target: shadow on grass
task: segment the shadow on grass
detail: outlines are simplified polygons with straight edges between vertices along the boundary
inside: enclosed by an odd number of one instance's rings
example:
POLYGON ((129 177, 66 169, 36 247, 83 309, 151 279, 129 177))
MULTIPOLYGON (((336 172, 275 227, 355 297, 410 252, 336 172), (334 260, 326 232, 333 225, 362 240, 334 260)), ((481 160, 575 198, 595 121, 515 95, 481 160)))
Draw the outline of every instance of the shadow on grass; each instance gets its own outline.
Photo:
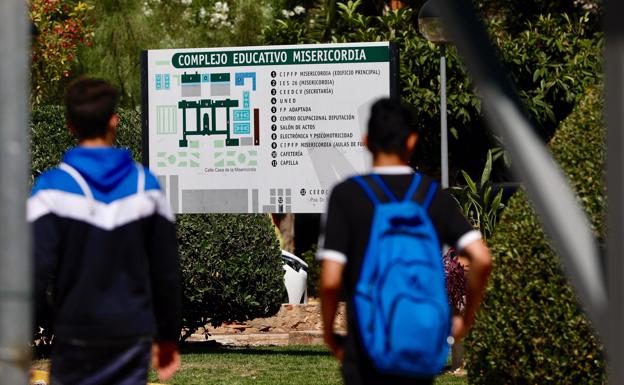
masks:
POLYGON ((273 346, 235 347, 219 345, 213 341, 208 341, 204 342, 197 342, 185 343, 181 345, 181 352, 184 354, 232 354, 255 355, 278 355, 301 356, 330 356, 330 352, 321 346, 304 346, 298 348, 287 346, 273 346))

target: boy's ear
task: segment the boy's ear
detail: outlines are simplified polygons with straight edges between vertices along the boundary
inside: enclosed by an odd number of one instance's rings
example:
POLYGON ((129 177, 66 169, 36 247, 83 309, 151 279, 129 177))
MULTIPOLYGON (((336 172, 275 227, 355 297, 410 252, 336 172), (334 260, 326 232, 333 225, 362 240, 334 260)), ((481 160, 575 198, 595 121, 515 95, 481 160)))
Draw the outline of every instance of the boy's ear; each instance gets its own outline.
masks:
POLYGON ((109 127, 112 127, 116 129, 119 123, 120 118, 118 114, 116 113, 114 113, 109 120, 109 124, 108 122, 109 127))
POLYGON ((110 118, 108 124, 108 130, 107 128, 108 135, 112 135, 113 140, 116 134, 120 118, 118 114, 114 113, 110 118))
POLYGON ((362 139, 362 141, 364 144, 366 148, 370 150, 369 144, 369 140, 368 135, 364 135, 362 139))
POLYGON ((413 152, 415 148, 418 141, 418 134, 416 133, 410 133, 408 137, 406 143, 407 149, 409 153, 413 152))

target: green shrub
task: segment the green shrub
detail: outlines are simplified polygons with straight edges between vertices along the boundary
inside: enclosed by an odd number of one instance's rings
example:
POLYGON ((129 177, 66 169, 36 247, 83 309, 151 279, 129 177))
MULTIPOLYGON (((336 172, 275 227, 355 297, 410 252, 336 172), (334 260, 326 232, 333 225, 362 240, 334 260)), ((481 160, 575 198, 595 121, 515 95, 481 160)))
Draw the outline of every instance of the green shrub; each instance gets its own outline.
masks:
POLYGON ((186 327, 196 328, 208 322, 216 326, 226 321, 242 320, 275 314, 279 308, 284 290, 283 273, 279 245, 275 235, 270 217, 266 215, 179 215, 177 221, 177 230, 179 243, 186 246, 180 249, 184 291, 183 319, 186 327))
POLYGON ((314 245, 311 249, 307 251, 302 254, 302 258, 308 265, 307 285, 308 289, 308 297, 319 297, 320 271, 320 262, 316 258, 316 253, 318 249, 318 245, 314 245))
MULTIPOLYGON (((183 214, 176 217, 183 284, 183 327, 191 331, 207 322, 217 325, 224 321, 243 321, 250 318, 273 315, 279 309, 284 289, 279 244, 269 217, 264 215, 195 215, 183 214)), ((58 164, 64 152, 77 144, 66 129, 63 108, 56 106, 41 106, 33 109, 31 129, 32 178, 58 164)), ((140 160, 141 142, 141 125, 140 114, 133 110, 121 110, 116 145, 130 149, 135 160, 140 160)))
MULTIPOLYGON (((49 168, 53 167, 61 161, 62 156, 67 149, 77 145, 77 141, 70 134, 65 124, 64 108, 58 106, 43 106, 33 108, 31 118, 31 141, 30 145, 31 155, 31 175, 33 179, 49 168)), ((120 122, 117 133, 116 145, 130 149, 135 160, 140 160, 141 138, 140 114, 133 110, 121 110, 120 115, 120 122)))
MULTIPOLYGON (((490 242, 495 262, 490 284, 474 328, 466 341, 468 377, 471 384, 603 384, 605 380, 605 365, 602 347, 592 331, 591 326, 579 307, 575 294, 567 282, 558 259, 549 245, 525 194, 522 190, 512 198, 502 216, 496 232, 490 242)), ((604 189, 602 184, 604 156, 601 89, 590 88, 586 97, 562 125, 551 142, 552 152, 565 172, 590 218, 595 234, 600 237, 603 223, 604 189)))

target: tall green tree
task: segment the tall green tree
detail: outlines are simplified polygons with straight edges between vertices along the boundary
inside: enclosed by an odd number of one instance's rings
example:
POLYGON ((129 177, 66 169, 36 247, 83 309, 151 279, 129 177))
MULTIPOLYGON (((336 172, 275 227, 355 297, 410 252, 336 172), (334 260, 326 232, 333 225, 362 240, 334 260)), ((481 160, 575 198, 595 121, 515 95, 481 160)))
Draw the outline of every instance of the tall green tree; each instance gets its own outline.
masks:
POLYGON ((132 0, 98 0, 94 9, 96 24, 94 32, 94 43, 92 47, 84 47, 79 54, 80 60, 77 72, 105 78, 115 83, 120 88, 123 105, 136 105, 140 101, 139 74, 139 62, 140 52, 148 43, 150 30, 143 20, 144 16, 139 2, 132 0))
POLYGON ((97 21, 93 47, 85 47, 80 52, 80 60, 77 72, 108 78, 120 88, 122 96, 121 105, 135 108, 140 102, 140 55, 142 50, 148 49, 255 45, 261 42, 262 28, 271 22, 274 16, 273 1, 265 0, 215 1, 211 0, 145 0, 140 2, 133 0, 98 0, 95 4, 94 14, 97 21))

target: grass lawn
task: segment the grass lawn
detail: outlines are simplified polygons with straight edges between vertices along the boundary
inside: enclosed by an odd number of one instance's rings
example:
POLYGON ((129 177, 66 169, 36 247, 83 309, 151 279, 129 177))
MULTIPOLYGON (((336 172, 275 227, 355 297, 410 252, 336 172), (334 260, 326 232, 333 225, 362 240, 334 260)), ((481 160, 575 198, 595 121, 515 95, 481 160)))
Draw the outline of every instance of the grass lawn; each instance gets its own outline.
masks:
MULTIPOLYGON (((189 348, 184 350, 182 368, 168 383, 172 385, 199 385, 220 384, 235 385, 250 384, 285 385, 325 385, 342 384, 338 365, 323 346, 287 346, 285 347, 262 347, 240 348, 229 347, 189 348)), ((467 385, 466 378, 452 375, 445 375, 438 378, 435 385, 467 385)), ((156 382, 156 377, 153 372, 150 376, 150 381, 156 382)))

